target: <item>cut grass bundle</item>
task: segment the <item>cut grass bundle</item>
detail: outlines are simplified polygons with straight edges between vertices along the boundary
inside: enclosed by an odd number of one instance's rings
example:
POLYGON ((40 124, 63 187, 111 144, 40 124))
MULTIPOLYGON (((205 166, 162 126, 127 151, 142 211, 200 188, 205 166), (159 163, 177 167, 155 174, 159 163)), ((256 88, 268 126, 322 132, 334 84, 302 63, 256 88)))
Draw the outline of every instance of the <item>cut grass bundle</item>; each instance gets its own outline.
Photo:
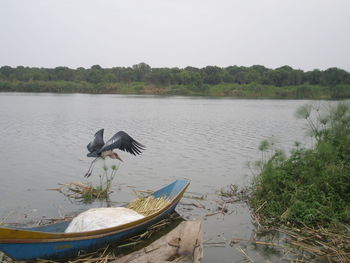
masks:
POLYGON ((156 198, 152 197, 154 196, 150 196, 148 197, 144 197, 138 198, 129 203, 128 208, 133 210, 145 216, 147 216, 155 213, 159 211, 171 203, 172 202, 168 199, 162 197, 156 198))

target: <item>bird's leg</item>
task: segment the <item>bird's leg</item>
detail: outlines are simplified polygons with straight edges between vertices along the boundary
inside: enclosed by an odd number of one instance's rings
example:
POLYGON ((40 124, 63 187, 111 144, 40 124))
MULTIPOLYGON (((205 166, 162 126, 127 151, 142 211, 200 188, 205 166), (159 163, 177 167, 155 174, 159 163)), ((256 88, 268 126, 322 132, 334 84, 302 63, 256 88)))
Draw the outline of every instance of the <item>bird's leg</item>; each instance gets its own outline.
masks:
POLYGON ((101 157, 96 157, 91 163, 87 174, 84 176, 87 177, 87 178, 91 176, 94 166, 94 163, 101 157))
POLYGON ((90 178, 93 169, 93 165, 95 162, 96 161, 101 157, 98 157, 94 159, 91 163, 87 172, 84 177, 88 178, 89 176, 90 178))

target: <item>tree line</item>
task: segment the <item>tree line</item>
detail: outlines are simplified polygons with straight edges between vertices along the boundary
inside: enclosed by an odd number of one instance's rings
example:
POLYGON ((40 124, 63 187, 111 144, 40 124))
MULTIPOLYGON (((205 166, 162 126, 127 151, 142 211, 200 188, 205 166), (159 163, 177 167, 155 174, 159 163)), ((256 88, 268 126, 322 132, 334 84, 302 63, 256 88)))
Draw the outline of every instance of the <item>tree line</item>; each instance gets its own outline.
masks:
POLYGON ((350 73, 344 70, 337 68, 332 68, 322 71, 317 69, 305 72, 299 69, 294 69, 289 66, 285 66, 274 69, 269 69, 260 65, 255 65, 250 67, 238 66, 231 66, 224 68, 213 66, 208 66, 203 68, 187 67, 182 69, 178 68, 152 68, 145 63, 140 63, 129 67, 123 67, 103 68, 99 65, 95 65, 87 69, 81 67, 76 69, 72 69, 67 67, 45 68, 27 67, 19 66, 15 68, 8 66, 4 66, 0 68, 0 80, 8 80, 29 81, 33 80, 44 81, 55 81, 59 80, 68 81, 84 81, 92 83, 111 82, 148 82, 153 84, 168 85, 177 84, 194 85, 228 83, 245 84, 256 83, 281 87, 290 85, 313 84, 327 86, 342 84, 350 84, 350 73))
MULTIPOLYGON (((103 68, 99 65, 95 65, 89 68, 81 68, 73 69, 66 67, 47 68, 27 67, 20 66, 16 67, 4 66, 0 67, 0 91, 6 91, 6 85, 11 86, 11 82, 21 83, 38 82, 69 82, 72 86, 83 85, 91 87, 95 89, 102 88, 104 83, 119 83, 124 84, 138 82, 153 85, 156 87, 175 86, 182 91, 186 91, 200 94, 205 93, 209 86, 230 84, 241 85, 258 85, 259 87, 268 86, 279 87, 304 85, 305 87, 298 91, 306 94, 311 91, 305 85, 315 85, 324 87, 337 88, 342 87, 342 93, 344 93, 344 86, 350 85, 350 73, 344 70, 335 67, 324 70, 319 70, 305 71, 288 66, 284 66, 274 69, 270 69, 260 65, 254 65, 249 67, 239 66, 220 67, 214 66, 208 66, 201 68, 192 67, 180 68, 153 68, 145 63, 141 63, 128 67, 121 67, 103 68)), ((350 95, 347 94, 348 88, 345 88, 346 97, 350 95)))

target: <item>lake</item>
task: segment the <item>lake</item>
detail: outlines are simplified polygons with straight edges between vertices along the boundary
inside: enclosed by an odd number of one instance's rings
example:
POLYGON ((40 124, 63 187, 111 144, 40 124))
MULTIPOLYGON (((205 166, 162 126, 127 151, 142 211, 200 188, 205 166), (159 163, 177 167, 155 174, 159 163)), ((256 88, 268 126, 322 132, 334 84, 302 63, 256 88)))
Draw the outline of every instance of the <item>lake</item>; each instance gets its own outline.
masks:
MULTIPOLYGON (((147 147, 141 155, 135 157, 125 152, 119 152, 124 161, 120 166, 113 187, 111 201, 117 204, 122 204, 135 197, 133 190, 155 190, 177 179, 185 178, 192 180, 187 196, 205 195, 205 200, 183 199, 177 210, 185 218, 200 218, 215 211, 219 197, 215 194, 230 183, 240 187, 249 186, 254 174, 247 168, 247 163, 259 160, 261 155, 258 149, 260 141, 273 137, 277 147, 287 151, 291 149, 295 141, 308 144, 310 139, 305 138, 305 123, 295 118, 294 113, 297 108, 308 101, 298 100, 254 100, 194 97, 172 97, 108 95, 63 94, 12 93, 0 93, 0 174, 1 178, 0 191, 0 222, 11 223, 23 223, 37 221, 44 217, 54 218, 75 214, 91 207, 105 206, 104 202, 95 202, 91 204, 76 203, 58 192, 48 189, 57 188, 61 184, 73 182, 98 182, 98 176, 93 176, 88 179, 83 178, 92 159, 86 157, 87 151, 86 147, 97 130, 105 128, 105 141, 119 130, 123 130, 147 147), (206 209, 201 209, 190 205, 191 203, 202 204, 206 209)), ((226 242, 224 247, 205 246, 204 262, 230 262, 243 259, 237 248, 228 245, 230 238, 236 237, 249 239, 254 232, 249 209, 245 203, 236 203, 230 206, 227 215, 218 214, 206 217, 204 222, 205 240, 209 242, 226 242)), ((247 247, 248 251, 252 251, 252 247, 247 247)), ((254 256, 260 256, 256 250, 254 256)))

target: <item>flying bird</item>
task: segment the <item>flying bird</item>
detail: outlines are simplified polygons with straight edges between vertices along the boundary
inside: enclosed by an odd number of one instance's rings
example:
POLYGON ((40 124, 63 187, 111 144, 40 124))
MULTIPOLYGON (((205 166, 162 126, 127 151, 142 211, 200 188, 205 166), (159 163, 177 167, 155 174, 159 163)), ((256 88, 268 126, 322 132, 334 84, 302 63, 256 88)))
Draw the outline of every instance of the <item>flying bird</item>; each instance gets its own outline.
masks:
POLYGON ((86 157, 96 157, 91 163, 88 171, 85 175, 85 177, 89 177, 92 172, 92 166, 94 162, 101 158, 109 157, 113 159, 117 159, 123 161, 117 153, 112 150, 119 149, 123 151, 129 152, 131 154, 136 155, 141 153, 145 148, 145 146, 135 140, 124 131, 120 131, 115 134, 105 143, 103 138, 104 130, 103 128, 95 133, 93 140, 86 146, 89 152, 86 157))

